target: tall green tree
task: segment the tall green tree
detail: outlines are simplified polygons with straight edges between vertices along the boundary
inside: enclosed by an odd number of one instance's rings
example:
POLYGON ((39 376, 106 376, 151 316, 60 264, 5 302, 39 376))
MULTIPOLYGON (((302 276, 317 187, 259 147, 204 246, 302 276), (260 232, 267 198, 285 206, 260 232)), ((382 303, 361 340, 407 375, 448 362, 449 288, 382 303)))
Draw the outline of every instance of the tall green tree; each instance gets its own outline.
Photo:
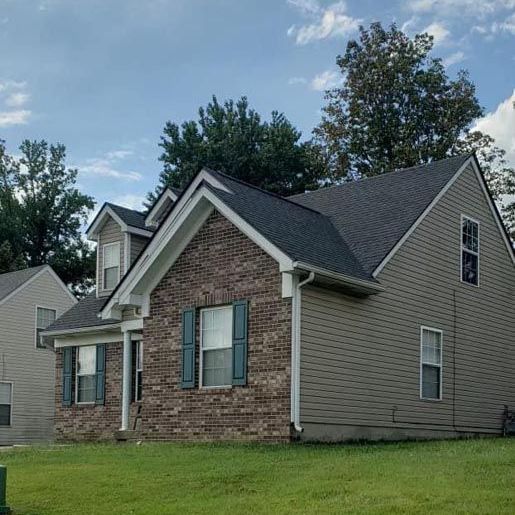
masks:
MULTIPOLYGON (((410 38, 393 24, 387 30, 379 23, 372 23, 368 29, 360 27, 359 39, 349 41, 344 54, 336 58, 343 80, 340 86, 326 92, 322 120, 313 133, 327 157, 330 180, 336 181, 357 177, 369 177, 400 168, 421 164, 465 151, 475 151, 484 168, 489 185, 497 201, 515 191, 513 170, 506 164, 503 151, 495 146, 493 139, 478 132, 470 132, 473 122, 484 113, 475 95, 475 88, 466 71, 461 70, 453 81, 448 77, 440 59, 432 56, 433 37, 424 33, 410 38)), ((503 212, 507 222, 514 218, 515 205, 503 205, 503 212)))
POLYGON ((215 96, 206 107, 200 107, 198 121, 188 120, 180 125, 170 121, 166 123, 160 145, 164 149, 160 159, 163 163, 163 170, 160 175, 159 185, 154 193, 148 194, 151 202, 164 186, 184 187, 190 179, 204 167, 209 167, 281 195, 293 194, 315 187, 324 173, 324 168, 310 142, 300 142, 301 134, 284 115, 274 111, 269 121, 262 121, 260 115, 249 107, 247 98, 243 97, 236 102, 232 100, 220 104, 215 96))
POLYGON ((2 223, 0 227, 0 245, 4 256, 13 255, 13 260, 28 266, 50 264, 65 283, 69 284, 77 293, 82 293, 92 284, 95 274, 95 254, 81 236, 81 228, 94 204, 93 198, 79 192, 75 185, 78 171, 65 167, 66 149, 62 144, 50 145, 45 141, 32 141, 24 140, 20 147, 20 157, 16 159, 7 155, 4 142, 0 142, 0 179, 3 183, 0 198, 0 212, 2 216, 2 223))

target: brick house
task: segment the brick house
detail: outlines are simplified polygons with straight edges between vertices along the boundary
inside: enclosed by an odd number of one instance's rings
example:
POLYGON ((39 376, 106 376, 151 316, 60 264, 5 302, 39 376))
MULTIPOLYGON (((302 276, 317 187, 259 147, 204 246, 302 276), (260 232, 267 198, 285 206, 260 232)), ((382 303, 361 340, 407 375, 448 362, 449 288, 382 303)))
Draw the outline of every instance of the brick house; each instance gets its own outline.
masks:
POLYGON ((265 441, 423 438, 502 433, 504 406, 515 406, 515 341, 515 259, 512 246, 474 156, 462 156, 287 198, 278 197, 217 172, 203 169, 182 192, 166 189, 147 214, 106 203, 87 232, 90 239, 97 242, 97 290, 67 312, 43 333, 56 348, 56 437, 61 440, 137 438, 157 440, 250 440, 265 441))

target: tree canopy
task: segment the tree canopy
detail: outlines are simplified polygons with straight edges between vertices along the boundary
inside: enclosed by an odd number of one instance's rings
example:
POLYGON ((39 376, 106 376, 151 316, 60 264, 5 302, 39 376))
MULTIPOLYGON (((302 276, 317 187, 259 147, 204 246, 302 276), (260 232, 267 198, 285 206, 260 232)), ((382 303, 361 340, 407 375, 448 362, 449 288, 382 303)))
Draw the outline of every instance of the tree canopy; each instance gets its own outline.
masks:
POLYGON ((77 293, 81 293, 91 285, 95 276, 95 256, 89 245, 82 239, 81 228, 94 204, 92 198, 79 192, 75 185, 78 170, 65 167, 66 151, 62 144, 50 145, 45 141, 32 141, 24 140, 20 147, 20 158, 15 158, 7 154, 4 141, 0 141, 0 272, 9 271, 27 266, 50 264, 65 283, 69 284, 77 293))
MULTIPOLYGON (((475 94, 475 87, 465 70, 459 71, 455 79, 449 78, 440 58, 432 57, 433 37, 424 33, 411 38, 392 24, 387 30, 379 23, 372 23, 368 29, 360 27, 359 38, 348 42, 344 54, 337 57, 336 61, 342 75, 342 85, 326 92, 322 120, 313 133, 327 160, 329 180, 333 182, 360 177, 369 177, 397 169, 425 163, 459 153, 475 151, 484 169, 486 178, 496 200, 500 202, 515 191, 515 171, 506 164, 503 150, 496 147, 493 139, 477 131, 471 132, 472 123, 484 113, 475 94)), ((507 224, 515 220, 515 203, 504 202, 502 209, 507 224)))
POLYGON ((200 108, 198 120, 186 121, 180 125, 170 121, 166 123, 160 145, 164 149, 160 159, 163 163, 163 170, 160 175, 159 184, 154 193, 148 194, 151 202, 164 186, 184 187, 190 179, 204 167, 209 167, 281 195, 293 194, 317 187, 318 181, 323 177, 324 167, 319 155, 309 142, 300 142, 301 134, 284 115, 276 111, 272 112, 270 121, 262 121, 260 116, 255 110, 250 108, 246 97, 242 97, 236 102, 229 100, 221 104, 214 95, 208 106, 200 108))

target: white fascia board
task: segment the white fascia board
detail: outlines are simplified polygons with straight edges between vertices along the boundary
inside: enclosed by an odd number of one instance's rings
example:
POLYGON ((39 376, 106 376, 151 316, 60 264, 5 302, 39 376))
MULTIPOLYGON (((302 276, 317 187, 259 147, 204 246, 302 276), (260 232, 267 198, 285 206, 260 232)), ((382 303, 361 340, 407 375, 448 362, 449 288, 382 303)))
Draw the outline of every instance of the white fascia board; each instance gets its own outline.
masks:
POLYGON ((60 330, 52 331, 42 331, 41 333, 43 337, 54 337, 67 336, 75 334, 90 333, 106 333, 119 332, 121 325, 120 323, 115 323, 106 325, 91 326, 80 328, 76 328, 60 330))
POLYGON ((167 188, 166 189, 161 196, 148 213, 145 219, 145 223, 148 225, 157 225, 156 221, 162 213, 163 208, 168 201, 172 203, 176 201, 178 197, 171 189, 167 188))
MULTIPOLYGON (((108 333, 86 334, 71 336, 56 337, 54 340, 54 348, 57 348, 94 345, 101 343, 105 344, 114 343, 121 343, 123 340, 123 334, 121 331, 118 333, 108 333)), ((142 334, 133 332, 131 335, 131 340, 142 340, 142 334)))
POLYGON ((437 203, 446 193, 471 163, 474 163, 474 159, 471 156, 459 169, 427 207, 423 212, 390 251, 371 274, 375 279, 378 275, 416 229, 422 222, 437 203))
POLYGON ((147 237, 149 238, 153 236, 153 232, 151 231, 132 226, 128 225, 126 225, 126 232, 133 234, 142 236, 147 237))
POLYGON ((385 291, 385 289, 381 284, 371 281, 360 279, 344 274, 336 272, 301 262, 297 261, 293 263, 294 269, 313 272, 317 275, 331 279, 354 288, 361 289, 366 292, 371 293, 379 293, 385 291))

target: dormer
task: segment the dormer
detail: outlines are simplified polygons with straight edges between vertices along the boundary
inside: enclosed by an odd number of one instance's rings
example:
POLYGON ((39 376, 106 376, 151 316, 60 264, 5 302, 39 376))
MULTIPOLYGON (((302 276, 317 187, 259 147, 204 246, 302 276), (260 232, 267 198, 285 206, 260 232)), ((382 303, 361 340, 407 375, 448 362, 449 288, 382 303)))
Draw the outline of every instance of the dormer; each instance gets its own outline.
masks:
POLYGON ((145 217, 145 222, 148 227, 157 228, 160 222, 165 218, 180 195, 180 191, 174 188, 167 187, 162 192, 157 199, 154 204, 145 217))
POLYGON ((105 203, 87 231, 88 238, 97 243, 97 265, 96 275, 97 297, 109 296, 154 233, 154 228, 145 224, 145 213, 129 209, 110 203, 105 203))

